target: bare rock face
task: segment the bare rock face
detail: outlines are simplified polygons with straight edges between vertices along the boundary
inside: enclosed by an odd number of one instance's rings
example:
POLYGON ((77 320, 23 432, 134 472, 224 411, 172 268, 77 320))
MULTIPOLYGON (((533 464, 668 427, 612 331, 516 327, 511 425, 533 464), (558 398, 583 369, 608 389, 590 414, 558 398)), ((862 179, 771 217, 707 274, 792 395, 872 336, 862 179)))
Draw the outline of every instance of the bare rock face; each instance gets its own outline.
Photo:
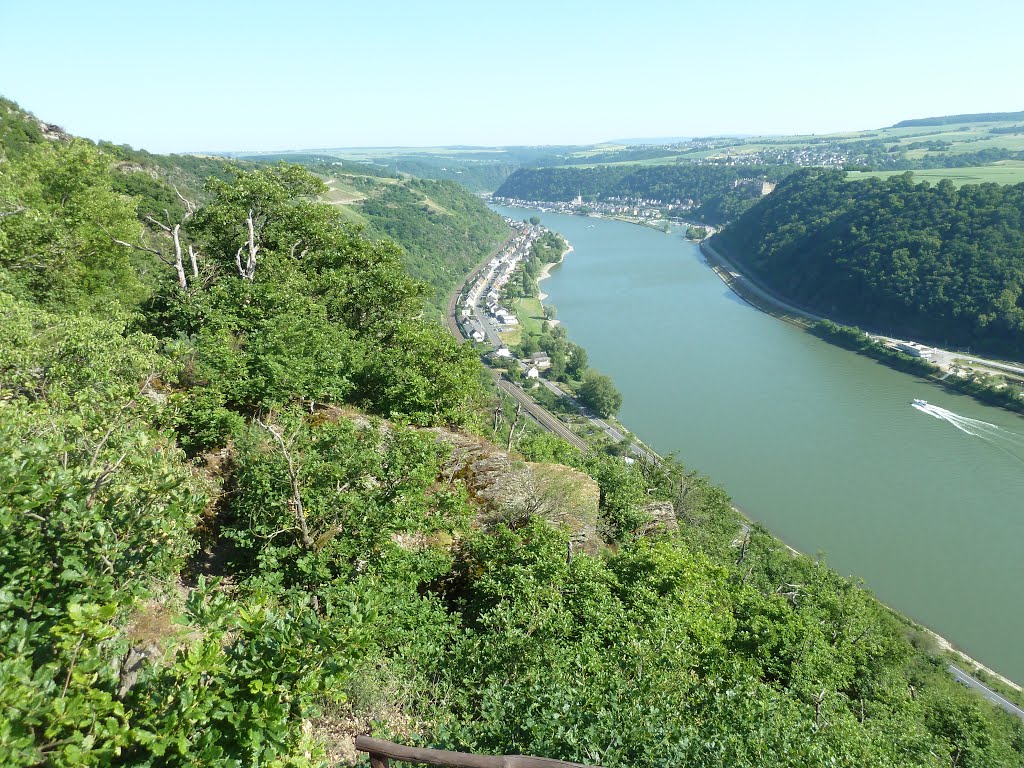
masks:
POLYGON ((73 137, 57 125, 47 123, 37 119, 37 123, 44 137, 50 141, 57 141, 65 143, 69 142, 73 137))
POLYGON ((515 458, 492 444, 472 436, 438 429, 434 431, 439 441, 450 446, 453 452, 447 470, 451 476, 464 482, 472 498, 481 509, 480 522, 486 526, 502 523, 515 524, 536 515, 569 531, 575 551, 595 552, 600 544, 597 527, 600 488, 594 480, 582 472, 562 465, 526 462, 515 458))
POLYGON ((646 535, 678 531, 678 522, 673 504, 667 501, 651 502, 642 509, 649 520, 640 532, 646 535))

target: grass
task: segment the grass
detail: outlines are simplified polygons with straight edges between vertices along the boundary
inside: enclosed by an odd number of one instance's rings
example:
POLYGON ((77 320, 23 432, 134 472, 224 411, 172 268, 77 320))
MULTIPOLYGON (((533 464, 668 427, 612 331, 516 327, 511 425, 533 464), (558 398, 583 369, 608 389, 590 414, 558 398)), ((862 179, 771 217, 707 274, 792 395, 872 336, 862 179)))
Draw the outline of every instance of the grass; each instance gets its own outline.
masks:
POLYGON ((358 225, 369 228, 369 221, 353 205, 343 204, 338 204, 337 208, 347 223, 358 225))
POLYGON ((432 210, 438 213, 445 214, 450 214, 451 212, 446 208, 435 201, 427 195, 421 195, 423 202, 432 210))
POLYGON ((499 337, 506 347, 514 347, 520 345, 522 338, 522 330, 519 328, 514 328, 511 330, 499 333, 499 337))
MULTIPOLYGON (((949 179, 956 185, 984 183, 1013 184, 1024 182, 1024 161, 1002 161, 991 165, 956 168, 943 168, 913 171, 913 177, 916 182, 927 181, 934 183, 942 179, 949 179)), ((884 178, 902 174, 904 171, 879 171, 875 172, 849 172, 848 179, 852 181, 872 177, 884 178)))
POLYGON ((520 298, 513 301, 511 308, 519 320, 522 330, 531 335, 540 336, 542 332, 542 325, 545 320, 541 300, 534 298, 520 298))

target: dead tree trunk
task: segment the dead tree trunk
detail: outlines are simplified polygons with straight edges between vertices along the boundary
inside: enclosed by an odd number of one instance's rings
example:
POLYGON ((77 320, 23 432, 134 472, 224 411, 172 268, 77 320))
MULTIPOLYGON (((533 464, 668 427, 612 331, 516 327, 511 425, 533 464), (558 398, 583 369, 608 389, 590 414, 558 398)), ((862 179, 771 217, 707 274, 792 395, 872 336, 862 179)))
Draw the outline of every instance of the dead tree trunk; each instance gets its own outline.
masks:
POLYGON ((253 282, 257 261, 257 255, 260 248, 256 241, 256 230, 254 218, 254 212, 250 210, 247 217, 246 222, 248 230, 248 240, 240 246, 236 253, 236 264, 241 278, 253 282), (243 251, 247 251, 245 263, 243 267, 242 258, 243 251))
MULTIPOLYGON (((166 223, 160 221, 149 214, 143 219, 161 230, 170 238, 172 245, 172 253, 165 253, 164 249, 130 243, 111 237, 114 243, 157 256, 160 260, 174 269, 179 287, 183 291, 189 289, 189 283, 185 268, 181 229, 197 210, 195 204, 185 198, 175 188, 175 193, 184 205, 185 211, 180 221, 172 225, 169 211, 165 209, 166 223)), ((193 278, 198 278, 198 253, 192 244, 188 244, 187 248, 191 265, 193 278)))
POLYGON ((521 403, 517 403, 517 407, 514 421, 511 425, 508 439, 507 448, 508 452, 512 450, 516 429, 519 424, 523 407, 521 403))

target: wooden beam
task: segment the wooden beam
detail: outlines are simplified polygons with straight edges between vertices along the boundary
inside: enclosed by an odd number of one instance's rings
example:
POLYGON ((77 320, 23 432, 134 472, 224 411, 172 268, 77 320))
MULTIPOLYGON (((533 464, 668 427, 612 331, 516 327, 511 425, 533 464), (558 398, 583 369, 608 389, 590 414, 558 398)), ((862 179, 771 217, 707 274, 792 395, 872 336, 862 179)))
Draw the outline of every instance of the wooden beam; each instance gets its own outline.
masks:
POLYGON ((449 768, 592 768, 582 764, 546 758, 518 755, 507 755, 493 756, 434 749, 409 747, 363 735, 356 737, 355 745, 357 750, 370 753, 373 768, 386 768, 388 758, 401 762, 420 763, 442 766, 449 768))

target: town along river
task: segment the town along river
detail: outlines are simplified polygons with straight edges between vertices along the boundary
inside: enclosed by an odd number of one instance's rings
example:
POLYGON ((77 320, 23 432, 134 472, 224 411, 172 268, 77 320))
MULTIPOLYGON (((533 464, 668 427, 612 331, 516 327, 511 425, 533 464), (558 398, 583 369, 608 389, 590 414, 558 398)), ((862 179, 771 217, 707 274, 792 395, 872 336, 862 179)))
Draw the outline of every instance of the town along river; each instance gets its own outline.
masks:
POLYGON ((804 553, 822 553, 838 571, 860 577, 883 601, 939 632, 978 660, 1024 684, 1024 417, 986 406, 827 343, 753 308, 736 297, 704 262, 697 246, 682 237, 619 221, 500 208, 500 212, 516 218, 538 214, 544 225, 564 235, 575 248, 542 284, 572 340, 586 347, 592 367, 611 375, 624 397, 620 420, 659 453, 677 452, 681 461, 723 485, 743 511, 804 553), (930 414, 911 406, 920 397, 939 407, 930 414))

